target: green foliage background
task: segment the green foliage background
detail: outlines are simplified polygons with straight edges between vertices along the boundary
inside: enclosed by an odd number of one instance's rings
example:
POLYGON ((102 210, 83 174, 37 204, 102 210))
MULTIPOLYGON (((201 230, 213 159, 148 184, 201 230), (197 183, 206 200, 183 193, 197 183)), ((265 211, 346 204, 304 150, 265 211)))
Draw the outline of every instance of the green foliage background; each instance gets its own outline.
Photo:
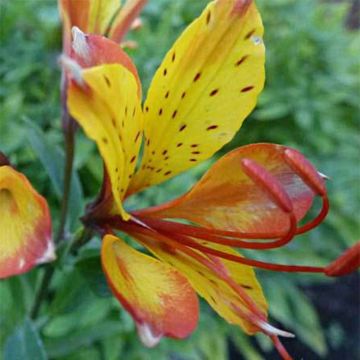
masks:
MULTIPOLYGON (((331 178, 328 185, 332 208, 325 224, 308 235, 298 239, 285 249, 252 255, 259 259, 287 263, 326 264, 359 238, 359 151, 360 39, 358 31, 348 31, 344 26, 344 17, 350 5, 346 2, 336 4, 311 0, 257 0, 266 28, 267 64, 267 84, 258 106, 234 140, 221 153, 243 144, 266 141, 290 145, 300 150, 331 178)), ((185 359, 228 359, 237 352, 245 359, 255 360, 277 358, 270 355, 271 345, 261 335, 249 340, 239 329, 226 324, 202 303, 201 321, 197 331, 186 341, 163 340, 157 349, 148 350, 139 345, 132 320, 107 290, 99 263, 99 239, 94 239, 75 257, 60 259, 63 249, 59 249, 60 267, 52 285, 49 301, 43 308, 40 318, 33 323, 26 319, 42 269, 36 269, 27 274, 0 282, 0 356, 6 360, 19 359, 99 360, 104 359, 185 359)), ((59 84, 60 74, 57 62, 61 47, 61 32, 55 0, 0 0, 0 78, 0 148, 48 199, 56 228, 61 195, 62 161, 63 155, 59 100, 59 84)), ((305 350, 315 359, 331 358, 330 352, 346 346, 350 359, 360 358, 355 333, 351 333, 337 318, 327 319, 325 326, 314 306, 302 290, 321 286, 338 286, 337 282, 317 276, 278 274, 258 272, 269 300, 271 318, 298 335, 295 341, 302 344, 294 358, 300 358, 305 350)), ((187 24, 199 14, 207 0, 150 0, 143 14, 144 28, 129 37, 139 42, 139 48, 130 52, 138 67, 146 89, 164 54, 187 24)), ((102 165, 93 145, 79 131, 71 206, 69 237, 80 226, 76 219, 86 204, 98 191, 102 176, 102 165)), ((129 207, 141 207, 173 197, 187 190, 208 166, 209 162, 161 186, 130 199, 129 207)), ((359 287, 350 298, 359 305, 359 287)))

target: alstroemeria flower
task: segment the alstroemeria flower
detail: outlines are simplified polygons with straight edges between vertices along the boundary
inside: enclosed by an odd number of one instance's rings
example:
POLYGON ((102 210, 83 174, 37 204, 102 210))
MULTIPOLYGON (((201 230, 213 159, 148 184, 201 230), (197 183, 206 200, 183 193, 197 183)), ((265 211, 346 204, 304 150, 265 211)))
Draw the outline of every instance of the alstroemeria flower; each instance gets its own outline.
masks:
POLYGON ((104 35, 118 43, 120 43, 127 32, 134 23, 137 27, 136 21, 137 17, 148 0, 127 0, 123 6, 120 0, 58 0, 60 14, 63 22, 63 44, 65 53, 69 54, 71 47, 71 29, 75 26, 79 28, 83 32, 95 34, 104 35))
POLYGON ((0 278, 4 278, 26 272, 38 264, 55 260, 54 247, 52 240, 51 221, 49 211, 46 200, 35 191, 25 176, 17 171, 9 165, 5 157, 0 153, 0 257, 0 278))
POLYGON ((290 358, 276 336, 293 336, 271 326, 267 319, 267 303, 252 267, 271 270, 325 273, 334 276, 353 270, 359 265, 357 245, 329 267, 276 265, 242 257, 234 248, 265 250, 284 246, 296 236, 312 229, 324 219, 328 210, 328 201, 323 177, 316 170, 297 150, 273 144, 255 144, 238 148, 218 160, 190 191, 177 199, 155 207, 128 212, 123 203, 127 196, 167 180, 209 158, 233 137, 255 105, 264 84, 264 63, 263 26, 255 4, 250 0, 218 0, 209 4, 200 17, 189 26, 171 48, 155 75, 143 107, 137 74, 123 61, 93 61, 90 67, 79 66, 87 59, 96 59, 89 50, 93 38, 85 35, 79 36, 80 44, 75 42, 73 46, 78 57, 64 63, 73 75, 68 92, 68 110, 89 137, 96 142, 106 168, 103 188, 100 197, 90 208, 83 222, 104 234, 101 255, 104 272, 115 295, 135 319, 142 342, 153 347, 163 335, 182 339, 194 330, 198 316, 198 306, 194 290, 206 300, 216 312, 230 323, 238 325, 249 335, 261 331, 269 335, 284 358, 290 358), (123 240, 113 234, 114 229, 129 234, 153 254, 157 259, 130 248, 123 240), (323 208, 315 219, 303 225, 298 225, 311 208, 315 195, 323 199, 323 208))

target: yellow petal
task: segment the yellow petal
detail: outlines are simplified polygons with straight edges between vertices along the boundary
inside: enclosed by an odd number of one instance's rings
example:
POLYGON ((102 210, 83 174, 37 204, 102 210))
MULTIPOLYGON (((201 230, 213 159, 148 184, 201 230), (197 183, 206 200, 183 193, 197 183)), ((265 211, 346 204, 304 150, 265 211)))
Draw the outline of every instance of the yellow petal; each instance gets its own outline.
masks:
POLYGON ((141 253, 133 249, 120 239, 111 235, 106 235, 103 240, 101 257, 104 271, 110 286, 114 294, 132 316, 136 322, 141 340, 149 347, 154 346, 164 335, 176 338, 183 338, 189 335, 197 325, 198 315, 198 301, 195 293, 186 279, 176 269, 149 256, 141 253))
MULTIPOLYGON (((267 304, 260 285, 257 280, 254 272, 251 267, 243 265, 222 259, 216 259, 216 262, 221 271, 230 280, 227 282, 223 280, 213 268, 204 265, 194 258, 176 249, 163 244, 163 240, 154 231, 154 235, 150 236, 139 234, 132 234, 158 258, 174 267, 186 277, 192 286, 209 304, 217 313, 230 323, 239 325, 246 333, 253 334, 260 329, 240 315, 237 309, 249 313, 249 309, 236 291, 229 285, 229 281, 233 281, 250 297, 262 314, 266 316, 267 312, 267 304)), ((219 245, 207 244, 205 245, 231 254, 240 254, 228 247, 219 245)), ((201 256, 200 252, 194 250, 195 253, 201 256)))
POLYGON ((191 167, 208 158, 231 139, 240 127, 243 121, 255 106, 257 98, 263 87, 264 81, 264 46, 262 40, 263 28, 260 16, 252 0, 220 0, 211 3, 199 18, 192 23, 174 44, 156 73, 152 83, 144 106, 146 143, 142 166, 132 182, 130 192, 135 192, 151 184, 157 184, 191 167))
POLYGON ((0 279, 13 275, 19 274, 28 271, 37 264, 55 260, 54 248, 51 236, 51 223, 49 211, 46 200, 33 189, 26 177, 9 166, 0 166, 0 258, 0 279))
POLYGON ((82 71, 82 77, 86 85, 85 89, 74 82, 70 84, 68 92, 68 108, 70 113, 83 128, 88 137, 95 141, 103 159, 110 179, 112 191, 118 212, 127 220, 129 216, 123 208, 122 201, 135 168, 140 146, 143 124, 143 117, 138 92, 138 85, 133 74, 121 65, 104 65, 87 69, 82 71))

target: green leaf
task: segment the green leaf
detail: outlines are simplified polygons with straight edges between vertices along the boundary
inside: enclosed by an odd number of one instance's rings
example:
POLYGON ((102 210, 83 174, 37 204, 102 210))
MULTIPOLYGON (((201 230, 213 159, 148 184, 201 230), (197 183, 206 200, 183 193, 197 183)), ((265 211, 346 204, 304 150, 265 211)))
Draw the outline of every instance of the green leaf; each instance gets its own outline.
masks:
POLYGON ((16 329, 14 333, 8 338, 5 345, 4 354, 4 360, 46 360, 47 358, 42 342, 37 332, 32 323, 29 319, 25 319, 24 323, 16 329))
MULTIPOLYGON (((49 140, 46 133, 41 130, 32 120, 24 119, 25 123, 28 129, 27 133, 28 139, 32 148, 44 167, 48 174, 54 189, 56 195, 59 201, 61 201, 63 194, 63 182, 65 157, 63 151, 49 140)), ((70 195, 69 202, 69 217, 71 221, 71 226, 72 230, 76 226, 78 219, 82 212, 84 203, 82 187, 77 173, 75 169, 73 169, 70 195)))

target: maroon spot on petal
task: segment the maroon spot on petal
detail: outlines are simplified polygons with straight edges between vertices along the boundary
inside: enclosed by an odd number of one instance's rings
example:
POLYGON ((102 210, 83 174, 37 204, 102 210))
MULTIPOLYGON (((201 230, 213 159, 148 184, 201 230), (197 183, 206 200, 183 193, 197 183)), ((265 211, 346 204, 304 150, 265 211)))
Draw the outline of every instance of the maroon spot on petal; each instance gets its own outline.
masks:
POLYGON ((116 127, 116 122, 114 118, 112 116, 111 121, 113 126, 116 127))
POLYGON ((163 75, 166 76, 167 75, 167 71, 166 67, 163 71, 163 75))
POLYGON ((188 126, 185 124, 183 125, 179 128, 179 131, 181 132, 188 126))
POLYGON ((192 154, 196 155, 202 153, 199 151, 195 151, 191 152, 192 154))
POLYGON ((211 96, 211 97, 216 95, 219 91, 219 89, 215 89, 211 91, 209 95, 211 96))
POLYGON ((198 147, 200 145, 198 144, 192 144, 191 147, 194 148, 198 147))
POLYGON ((116 167, 115 170, 116 174, 119 170, 118 167, 116 167))
POLYGON ((168 171, 164 173, 164 176, 167 176, 171 174, 172 172, 173 171, 168 171))
POLYGON ((244 56, 238 60, 235 64, 235 66, 239 66, 250 56, 246 55, 244 56))
POLYGON ((179 143, 178 142, 177 147, 181 147, 183 144, 184 143, 179 143))
POLYGON ((249 86, 245 87, 242 89, 241 90, 242 94, 243 93, 253 90, 251 89, 254 89, 254 86, 249 86))
POLYGON ((170 92, 168 90, 165 95, 166 100, 169 96, 170 92))
POLYGON ((111 87, 111 83, 109 79, 106 75, 104 75, 104 79, 108 87, 111 87))
POLYGON ((201 76, 201 73, 200 72, 196 74, 193 80, 195 82, 199 80, 201 76))
POLYGON ((177 114, 177 110, 175 110, 172 115, 173 120, 175 118, 177 114))
POLYGON ((243 288, 248 290, 252 290, 254 288, 248 285, 242 284, 238 284, 243 288))
POLYGON ((160 169, 156 170, 156 173, 160 173, 162 170, 162 168, 158 168, 160 169))
POLYGON ((145 108, 146 113, 147 112, 149 111, 149 107, 147 105, 145 108))
POLYGON ((158 113, 160 117, 162 115, 163 111, 163 110, 164 109, 160 108, 158 113))
POLYGON ((131 158, 130 163, 134 163, 135 159, 136 161, 136 156, 135 155, 131 158))
POLYGON ((154 154, 156 153, 154 149, 152 152, 152 155, 156 155, 154 154))
POLYGON ((186 92, 183 92, 181 96, 182 100, 186 95, 186 92))
POLYGON ((211 14, 210 10, 207 14, 206 19, 206 24, 208 25, 210 23, 211 19, 211 14))
POLYGON ((104 136, 102 139, 102 141, 104 144, 108 144, 108 138, 107 140, 104 136))
POLYGON ((248 40, 255 32, 257 30, 253 29, 252 30, 248 32, 244 38, 244 40, 248 40))
POLYGON ((165 156, 164 159, 164 160, 168 160, 169 158, 169 156, 165 156))
POLYGON ((176 54, 177 53, 173 52, 172 57, 172 62, 174 62, 176 58, 176 54))
POLYGON ((134 117, 136 113, 136 107, 134 107, 132 115, 132 117, 134 117))
POLYGON ((128 107, 126 105, 125 109, 124 113, 125 111, 125 115, 127 115, 128 111, 128 107))
POLYGON ((162 155, 166 155, 168 151, 169 150, 164 150, 162 153, 162 155))
POLYGON ((188 160, 191 162, 196 162, 198 160, 196 159, 192 158, 188 160))
POLYGON ((146 143, 147 146, 151 145, 150 144, 150 139, 148 139, 146 143))
POLYGON ((136 135, 134 142, 135 140, 135 144, 136 143, 140 136, 140 131, 138 131, 136 135))
POLYGON ((218 128, 218 125, 213 125, 209 126, 206 130, 208 131, 213 130, 218 128))

